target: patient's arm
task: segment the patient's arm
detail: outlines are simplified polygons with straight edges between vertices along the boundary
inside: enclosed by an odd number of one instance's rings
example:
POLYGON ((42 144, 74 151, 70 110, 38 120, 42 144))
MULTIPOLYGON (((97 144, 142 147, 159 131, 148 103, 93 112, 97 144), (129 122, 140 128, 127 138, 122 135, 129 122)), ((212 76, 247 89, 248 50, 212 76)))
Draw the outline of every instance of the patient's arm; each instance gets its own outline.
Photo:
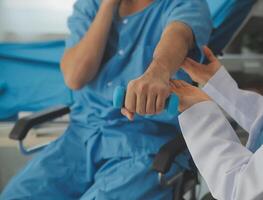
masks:
POLYGON ((193 34, 191 28, 183 23, 179 22, 174 22, 167 26, 162 35, 161 39, 156 48, 153 56, 153 60, 146 71, 142 76, 137 79, 133 80, 129 83, 126 97, 125 102, 125 106, 127 110, 123 110, 123 114, 129 117, 128 118, 132 119, 134 112, 144 115, 145 114, 154 114, 159 113, 163 110, 165 106, 165 102, 170 93, 169 85, 169 81, 171 77, 179 68, 187 54, 190 49, 192 48, 194 40, 193 34))
POLYGON ((64 55, 61 62, 61 68, 63 72, 65 81, 68 86, 72 89, 78 89, 82 88, 85 84, 93 79, 96 75, 99 69, 102 59, 107 41, 113 17, 114 11, 119 1, 120 0, 103 0, 100 7, 98 12, 93 22, 86 33, 82 40, 75 46, 67 50, 64 55))
POLYGON ((262 199, 262 195, 263 176, 262 172, 263 154, 263 146, 254 154, 240 144, 239 140, 228 121, 225 118, 223 114, 216 104, 210 101, 206 101, 194 105, 179 116, 179 120, 182 132, 195 163, 201 174, 207 182, 209 188, 216 199, 242 200, 251 199, 262 199))
POLYGON ((171 77, 180 67, 182 63, 187 55, 188 51, 192 49, 194 44, 194 37, 191 28, 183 23, 179 22, 173 22, 167 26, 162 35, 161 39, 156 48, 154 52, 152 64, 148 68, 147 72, 151 73, 149 72, 156 70, 164 72, 168 72, 171 77))

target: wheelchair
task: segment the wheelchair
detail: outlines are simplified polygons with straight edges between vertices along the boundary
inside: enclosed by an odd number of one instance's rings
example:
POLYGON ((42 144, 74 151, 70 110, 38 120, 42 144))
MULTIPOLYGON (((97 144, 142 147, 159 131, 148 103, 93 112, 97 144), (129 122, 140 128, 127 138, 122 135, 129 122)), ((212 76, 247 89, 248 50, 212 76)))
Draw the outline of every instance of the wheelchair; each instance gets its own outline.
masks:
MULTIPOLYGON (((176 157, 187 149, 185 142, 180 132, 174 139, 161 147, 159 151, 155 156, 152 168, 156 172, 161 186, 166 187, 173 187, 173 200, 183 200, 186 193, 188 194, 190 200, 196 200, 196 187, 199 183, 198 172, 192 161, 192 170, 183 170, 171 178, 167 178, 166 175, 171 167, 176 157)), ((213 17, 214 29, 208 46, 213 50, 216 55, 222 55, 222 50, 241 26, 246 19, 250 11, 256 0, 222 0, 220 3, 213 0, 207 0, 213 17)), ((27 155, 35 152, 44 147, 43 146, 37 147, 29 150, 24 147, 23 141, 26 137, 29 131, 34 127, 43 123, 53 120, 71 112, 69 106, 60 106, 37 113, 30 116, 19 119, 16 123, 10 134, 10 138, 18 141, 20 150, 23 154, 27 155)), ((203 198, 203 200, 214 199, 208 195, 203 198)), ((5 51, 4 56, 8 56, 5 51)), ((1 55, 1 47, 0 49, 0 57, 1 55)), ((61 43, 56 43, 57 44, 61 45, 61 43)))

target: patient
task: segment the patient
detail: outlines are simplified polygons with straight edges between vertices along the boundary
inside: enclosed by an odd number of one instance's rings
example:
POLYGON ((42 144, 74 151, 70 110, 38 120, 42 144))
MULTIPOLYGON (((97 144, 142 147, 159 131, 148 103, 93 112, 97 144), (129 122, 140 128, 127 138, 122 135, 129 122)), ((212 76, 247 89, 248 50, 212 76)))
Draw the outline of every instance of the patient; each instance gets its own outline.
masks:
MULTIPOLYGON (((162 145, 174 137, 174 133, 178 130, 177 116, 170 116, 163 111, 166 99, 170 95, 169 80, 178 70, 183 61, 190 51, 197 60, 200 56, 200 47, 208 42, 211 30, 211 22, 208 7, 205 0, 89 0, 77 0, 74 7, 74 11, 68 22, 70 36, 66 42, 66 48, 64 56, 61 62, 61 67, 66 84, 73 90, 75 102, 71 109, 71 119, 69 127, 63 136, 51 144, 32 160, 9 184, 3 194, 3 199, 92 199, 123 199, 136 200, 171 199, 172 193, 172 188, 161 188, 158 183, 157 176, 150 168, 154 155, 162 145), (127 88, 125 107, 132 115, 127 116, 134 121, 132 123, 112 106, 112 98, 115 87, 120 85, 127 88)), ((185 73, 181 71, 177 74, 177 78, 186 77, 185 73)), ((177 170, 177 166, 173 166, 173 171, 177 170)))
POLYGON ((189 58, 185 60, 183 68, 190 74, 193 79, 204 86, 201 90, 183 81, 171 81, 172 91, 176 93, 180 99, 180 104, 179 108, 182 113, 179 117, 180 126, 187 145, 198 169, 206 181, 211 192, 216 199, 221 200, 250 200, 263 199, 263 177, 262 173, 263 161, 263 146, 263 136, 262 132, 263 124, 263 97, 256 93, 239 89, 236 83, 209 49, 205 46, 204 51, 211 63, 207 65, 203 65, 196 62, 189 58), (249 139, 246 147, 242 146, 237 136, 217 104, 236 120, 249 134, 249 139))

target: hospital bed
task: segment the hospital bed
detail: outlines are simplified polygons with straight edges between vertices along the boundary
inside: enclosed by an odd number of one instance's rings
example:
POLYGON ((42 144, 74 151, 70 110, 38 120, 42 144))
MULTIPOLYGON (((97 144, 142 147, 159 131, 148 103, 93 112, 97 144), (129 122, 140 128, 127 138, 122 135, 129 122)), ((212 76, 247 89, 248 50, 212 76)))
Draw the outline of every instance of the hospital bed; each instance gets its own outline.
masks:
MULTIPOLYGON (((49 122, 70 112, 69 106, 74 102, 71 91, 64 85, 63 78, 59 69, 59 62, 63 53, 64 45, 64 41, 53 41, 48 42, 25 44, 14 44, 10 43, 0 44, 0 120, 17 119, 17 114, 22 111, 38 111, 36 114, 18 119, 10 134, 10 138, 18 141, 21 152, 26 155, 36 152, 44 146, 42 146, 28 150, 24 147, 23 142, 27 135, 30 129, 43 123, 49 122), (49 77, 47 82, 45 77, 49 77), (28 76, 33 78, 28 79, 28 76)), ((212 14, 214 29, 208 46, 218 55, 221 55, 223 50, 235 34, 246 20, 251 9, 256 0, 207 0, 212 14)), ((165 175, 169 170, 176 156, 186 150, 187 148, 182 136, 179 132, 175 139, 164 145, 156 156, 152 168, 157 172, 161 186, 174 186, 174 200, 181 200, 186 192, 190 191, 190 199, 195 200, 195 187, 198 183, 197 171, 193 164, 193 170, 190 171, 186 170, 179 173, 170 179, 167 179, 165 175)))

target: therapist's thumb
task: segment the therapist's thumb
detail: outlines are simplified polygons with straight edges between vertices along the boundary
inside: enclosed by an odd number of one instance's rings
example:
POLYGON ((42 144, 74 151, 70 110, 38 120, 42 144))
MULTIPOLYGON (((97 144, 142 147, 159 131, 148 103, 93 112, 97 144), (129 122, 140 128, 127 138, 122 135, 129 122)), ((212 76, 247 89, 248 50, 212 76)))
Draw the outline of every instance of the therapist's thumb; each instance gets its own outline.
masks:
POLYGON ((211 49, 206 46, 204 46, 203 49, 203 51, 205 55, 208 59, 210 62, 214 62, 217 61, 217 58, 214 54, 211 49))

